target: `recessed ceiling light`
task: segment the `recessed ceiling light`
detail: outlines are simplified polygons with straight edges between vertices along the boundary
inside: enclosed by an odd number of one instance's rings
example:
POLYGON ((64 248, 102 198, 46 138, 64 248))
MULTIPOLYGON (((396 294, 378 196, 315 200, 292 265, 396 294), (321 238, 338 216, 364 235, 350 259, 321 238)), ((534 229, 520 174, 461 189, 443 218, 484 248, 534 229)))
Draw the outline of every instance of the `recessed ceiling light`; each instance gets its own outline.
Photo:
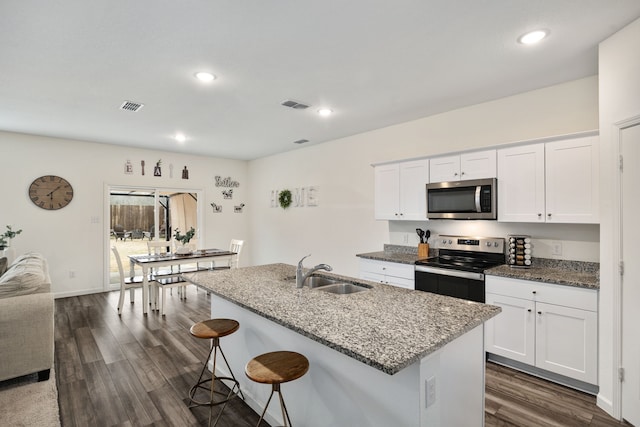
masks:
POLYGON ((199 80, 203 82, 209 82, 213 81, 216 77, 216 76, 208 72, 197 72, 195 75, 195 77, 199 80))
POLYGON ((324 117, 330 116, 333 112, 331 109, 327 108, 322 108, 318 110, 318 114, 324 117))
POLYGON ((536 30, 524 34, 518 38, 518 42, 522 44, 529 45, 537 43, 549 35, 549 30, 536 30))
POLYGON ((175 139, 180 143, 184 143, 186 141, 186 137, 185 135, 181 133, 177 133, 175 136, 175 139))

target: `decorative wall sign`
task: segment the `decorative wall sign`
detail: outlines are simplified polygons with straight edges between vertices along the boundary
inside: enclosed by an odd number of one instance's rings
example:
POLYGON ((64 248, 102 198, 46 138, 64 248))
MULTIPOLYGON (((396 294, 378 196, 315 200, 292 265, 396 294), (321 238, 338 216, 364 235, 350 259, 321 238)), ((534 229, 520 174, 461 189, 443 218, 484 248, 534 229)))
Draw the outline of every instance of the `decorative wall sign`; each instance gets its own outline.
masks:
POLYGON ((233 195, 233 189, 229 189, 227 190, 223 190, 222 193, 224 199, 232 199, 233 195))
POLYGON ((155 167, 154 168, 154 176, 161 177, 161 165, 162 161, 160 158, 156 163, 155 167))
POLYGON ((281 207, 286 210, 289 206, 296 207, 313 207, 318 206, 318 186, 308 186, 304 187, 295 188, 292 190, 271 190, 270 203, 270 207, 274 208, 281 207))
POLYGON ((245 205, 246 204, 242 203, 239 205, 234 206, 234 213, 242 213, 245 205))
POLYGON ((239 182, 235 181, 230 177, 225 178, 223 179, 219 176, 215 176, 215 186, 218 187, 234 188, 240 186, 239 182))
POLYGON ((124 173, 129 175, 133 174, 133 166, 130 160, 128 159, 125 164, 124 169, 124 173))
POLYGON ((182 171, 182 179, 189 179, 189 172, 186 165, 185 167, 184 165, 184 169, 182 171))
POLYGON ((145 169, 144 171, 145 165, 145 161, 143 160, 141 160, 141 173, 144 177, 145 173, 145 169))
POLYGON ((278 199, 279 205, 284 209, 286 209, 291 205, 292 201, 292 194, 290 190, 286 189, 283 189, 279 194, 278 199))
POLYGON ((221 213, 222 211, 222 206, 220 205, 215 204, 217 203, 212 202, 211 205, 213 209, 213 213, 221 213))
POLYGON ((318 206, 318 188, 315 186, 309 186, 311 187, 306 187, 306 193, 305 191, 306 201, 306 205, 310 207, 314 207, 318 206))

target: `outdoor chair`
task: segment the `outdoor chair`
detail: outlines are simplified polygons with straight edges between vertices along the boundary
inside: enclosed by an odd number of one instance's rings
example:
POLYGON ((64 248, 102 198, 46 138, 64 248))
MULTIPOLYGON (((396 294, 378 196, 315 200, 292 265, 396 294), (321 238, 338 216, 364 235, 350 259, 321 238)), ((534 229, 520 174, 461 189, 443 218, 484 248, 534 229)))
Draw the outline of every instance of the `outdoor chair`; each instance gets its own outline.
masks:
POLYGON ((115 225, 113 229, 112 230, 112 235, 114 235, 117 241, 117 239, 119 239, 125 242, 127 238, 131 239, 131 232, 124 229, 125 228, 121 225, 115 225))

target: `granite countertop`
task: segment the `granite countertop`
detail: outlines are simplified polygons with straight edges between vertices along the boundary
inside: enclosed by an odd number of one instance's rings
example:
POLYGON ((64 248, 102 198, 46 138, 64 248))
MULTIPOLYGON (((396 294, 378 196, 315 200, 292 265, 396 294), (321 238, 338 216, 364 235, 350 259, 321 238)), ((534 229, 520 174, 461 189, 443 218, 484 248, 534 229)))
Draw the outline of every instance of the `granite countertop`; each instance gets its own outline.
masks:
POLYGON ((489 275, 541 282, 593 289, 599 290, 599 264, 591 262, 565 261, 561 260, 539 259, 534 259, 532 268, 515 268, 504 265, 485 270, 485 274, 489 275))
POLYGON ((414 264, 419 259, 417 254, 403 253, 390 252, 384 251, 380 251, 376 252, 370 252, 368 253, 356 254, 357 257, 381 261, 393 262, 405 264, 414 264))
MULTIPOLYGON (((417 252, 417 247, 405 246, 388 244, 384 244, 383 251, 356 254, 357 257, 368 259, 406 264, 415 264, 415 262, 422 258, 418 257, 417 252)), ((434 249, 430 248, 429 251, 429 256, 434 256, 434 249)))
POLYGON ((348 282, 365 284, 372 287, 369 291, 345 295, 337 295, 307 288, 297 289, 295 283, 295 266, 282 263, 228 270, 208 271, 182 274, 185 279, 223 298, 370 366, 391 375, 416 362, 501 312, 499 307, 418 291, 399 288, 324 272, 318 272, 318 276, 332 277, 348 282))

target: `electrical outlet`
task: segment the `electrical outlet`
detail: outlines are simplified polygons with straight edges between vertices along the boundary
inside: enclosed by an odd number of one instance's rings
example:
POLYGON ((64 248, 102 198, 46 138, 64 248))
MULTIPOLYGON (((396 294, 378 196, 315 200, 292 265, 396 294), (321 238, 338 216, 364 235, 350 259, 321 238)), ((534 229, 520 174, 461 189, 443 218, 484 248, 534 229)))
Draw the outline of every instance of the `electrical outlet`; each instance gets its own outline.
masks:
POLYGON ((425 383, 426 406, 427 408, 434 404, 436 400, 436 377, 434 376, 427 379, 425 383))
POLYGON ((403 238, 403 242, 406 244, 410 243, 409 242, 409 235, 406 233, 404 233, 403 238))
POLYGON ((551 242, 552 251, 552 255, 557 256, 561 256, 562 254, 562 244, 561 242, 557 242, 553 241, 555 242, 551 242))

